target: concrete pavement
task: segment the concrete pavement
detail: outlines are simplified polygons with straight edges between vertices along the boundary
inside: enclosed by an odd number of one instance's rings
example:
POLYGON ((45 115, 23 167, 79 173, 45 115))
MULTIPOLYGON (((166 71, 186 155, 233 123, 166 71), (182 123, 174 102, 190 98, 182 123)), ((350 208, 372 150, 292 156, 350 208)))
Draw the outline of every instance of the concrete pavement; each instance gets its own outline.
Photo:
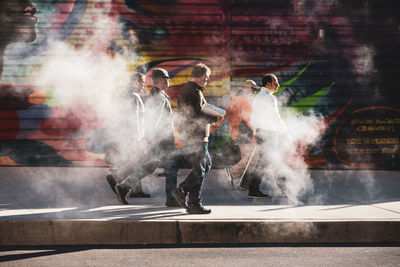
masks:
MULTIPOLYGON (((189 215, 181 208, 165 208, 164 178, 155 174, 143 180, 144 191, 152 194, 151 199, 129 199, 130 205, 121 206, 105 180, 106 168, 96 168, 2 167, 0 171, 0 245, 67 245, 90 244, 187 244, 210 243, 327 242, 400 242, 400 173, 393 171, 327 171, 317 170, 311 171, 311 178, 315 193, 305 195, 295 204, 291 204, 274 191, 273 184, 263 183, 263 190, 274 195, 274 198, 266 200, 248 200, 246 191, 232 190, 227 183, 223 170, 214 169, 207 175, 203 189, 203 204, 213 210, 210 215, 189 215)), ((189 170, 180 170, 178 182, 183 180, 189 170)))

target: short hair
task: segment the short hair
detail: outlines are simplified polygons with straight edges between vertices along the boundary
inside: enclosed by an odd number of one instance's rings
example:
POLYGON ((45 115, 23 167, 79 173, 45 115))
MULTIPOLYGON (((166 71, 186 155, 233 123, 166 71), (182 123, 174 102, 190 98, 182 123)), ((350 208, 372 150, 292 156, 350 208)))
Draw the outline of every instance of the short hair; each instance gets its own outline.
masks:
POLYGON ((131 76, 130 77, 130 83, 132 83, 140 79, 141 77, 144 81, 145 79, 145 75, 143 73, 137 72, 133 72, 131 76))
POLYGON ((197 63, 193 68, 191 73, 191 77, 196 78, 198 78, 204 75, 205 74, 209 76, 211 73, 211 72, 210 68, 203 63, 197 63))
POLYGON ((263 76, 262 81, 262 85, 264 88, 267 83, 272 83, 274 77, 275 78, 277 77, 273 74, 269 73, 270 74, 265 74, 267 75, 263 76))

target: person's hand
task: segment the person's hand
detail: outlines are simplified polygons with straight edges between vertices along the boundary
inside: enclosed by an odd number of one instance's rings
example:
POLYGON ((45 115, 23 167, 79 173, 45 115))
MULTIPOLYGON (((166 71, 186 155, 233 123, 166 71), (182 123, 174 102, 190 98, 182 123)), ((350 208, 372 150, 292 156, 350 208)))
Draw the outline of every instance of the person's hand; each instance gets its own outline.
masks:
POLYGON ((218 118, 217 116, 217 120, 216 124, 221 123, 224 119, 224 117, 223 116, 219 116, 218 118))
POLYGON ((216 131, 222 124, 224 120, 224 117, 217 117, 217 121, 215 122, 210 124, 210 132, 212 133, 216 131))

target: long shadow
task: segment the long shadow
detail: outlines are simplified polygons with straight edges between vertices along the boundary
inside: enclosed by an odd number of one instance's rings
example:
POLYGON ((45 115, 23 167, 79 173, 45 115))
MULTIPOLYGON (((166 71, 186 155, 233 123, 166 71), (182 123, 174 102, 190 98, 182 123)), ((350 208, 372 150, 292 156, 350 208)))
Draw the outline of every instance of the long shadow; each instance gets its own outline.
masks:
POLYGON ((263 212, 274 211, 281 210, 285 210, 299 207, 306 206, 304 205, 288 205, 288 206, 277 208, 268 209, 260 210, 263 212))
POLYGON ((34 214, 20 214, 22 215, 15 214, 13 215, 0 217, 0 220, 5 220, 9 219, 16 220, 39 220, 43 219, 56 220, 76 220, 93 219, 95 218, 100 219, 104 218, 108 221, 135 220, 141 220, 163 218, 171 218, 175 216, 182 216, 186 214, 182 208, 168 208, 159 206, 143 205, 139 205, 119 206, 111 208, 97 210, 104 206, 100 206, 80 207, 72 210, 56 211, 46 212, 34 214))
MULTIPOLYGON (((72 247, 54 248, 42 248, 32 247, 29 249, 34 250, 50 250, 48 251, 42 251, 36 252, 26 253, 7 255, 0 256, 0 262, 5 262, 12 261, 21 260, 40 257, 49 256, 68 253, 77 252, 87 250, 92 248, 83 247, 79 247, 71 246, 72 247)), ((26 248, 12 248, 8 251, 22 250, 26 250, 26 248)), ((1 252, 5 249, 0 249, 1 252)))

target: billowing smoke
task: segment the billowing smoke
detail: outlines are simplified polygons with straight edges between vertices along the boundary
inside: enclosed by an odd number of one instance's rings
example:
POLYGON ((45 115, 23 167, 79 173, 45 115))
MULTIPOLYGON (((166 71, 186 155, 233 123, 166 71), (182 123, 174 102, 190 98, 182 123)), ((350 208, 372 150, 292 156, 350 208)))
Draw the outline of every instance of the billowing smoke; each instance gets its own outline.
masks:
POLYGON ((122 96, 128 87, 132 73, 129 69, 129 64, 133 64, 137 59, 135 53, 125 51, 122 47, 116 53, 110 47, 113 41, 121 36, 119 23, 113 19, 105 16, 97 18, 91 35, 78 48, 66 42, 56 41, 51 41, 35 83, 49 94, 49 102, 69 111, 65 113, 73 116, 73 118, 61 118, 79 120, 80 130, 86 136, 90 134, 86 140, 86 149, 97 154, 105 154, 105 161, 109 163, 114 167, 127 167, 121 170, 123 176, 132 171, 132 163, 137 162, 141 154, 137 153, 144 148, 134 141, 144 134, 128 124, 133 121, 132 116, 136 116, 135 111, 126 108, 130 100, 128 95, 122 96))
POLYGON ((319 115, 312 113, 306 115, 298 114, 286 109, 286 112, 280 114, 287 130, 282 129, 277 137, 277 146, 262 146, 265 159, 268 163, 265 172, 264 181, 272 188, 274 196, 287 195, 287 202, 291 204, 298 204, 302 203, 303 197, 313 192, 313 183, 311 177, 305 158, 307 151, 307 147, 311 144, 317 142, 321 134, 322 127, 321 123, 322 119, 319 115))
MULTIPOLYGON (((111 45, 114 40, 121 37, 121 26, 114 19, 107 17, 97 18, 93 27, 93 33, 78 48, 65 42, 56 41, 50 42, 46 58, 43 62, 40 71, 37 75, 36 85, 52 93, 49 96, 56 104, 71 111, 77 120, 82 120, 81 126, 88 127, 81 132, 94 131, 86 140, 87 150, 100 154, 105 153, 104 160, 112 166, 111 172, 119 183, 131 174, 141 164, 145 154, 143 152, 151 148, 149 137, 162 134, 167 129, 157 129, 158 134, 150 134, 156 123, 152 115, 160 113, 161 106, 156 102, 153 106, 151 101, 147 101, 144 112, 144 104, 137 102, 138 98, 134 91, 140 88, 133 88, 132 73, 128 68, 137 60, 135 51, 128 51, 122 46, 118 47, 117 51, 113 51, 111 45), (146 138, 143 138, 143 129, 149 129, 146 138), (90 118, 94 115, 95 119, 90 118)), ((133 188, 134 192, 142 191, 137 183, 133 188)))
POLYGON ((119 27, 117 23, 106 17, 98 20, 98 23, 94 27, 95 30, 93 34, 81 47, 77 48, 67 43, 54 41, 50 43, 47 55, 37 76, 36 84, 41 87, 51 91, 53 96, 58 103, 65 107, 70 108, 83 103, 94 110, 99 118, 103 119, 112 118, 115 111, 113 100, 129 81, 128 63, 126 59, 118 54, 112 57, 107 50, 107 46, 114 36, 119 27))
MULTIPOLYGON (((118 23, 109 18, 97 19, 93 34, 81 47, 75 47, 63 42, 51 42, 47 55, 37 76, 36 84, 42 88, 51 89, 54 97, 61 106, 68 108, 74 108, 77 103, 86 105, 95 112, 99 120, 103 122, 105 128, 112 129, 118 114, 118 95, 128 86, 131 73, 128 69, 128 65, 132 59, 123 51, 112 56, 107 49, 109 42, 119 34, 120 27, 118 23)), ((282 116, 288 132, 281 132, 277 147, 264 152, 268 159, 269 165, 265 172, 268 184, 277 190, 281 186, 277 182, 281 176, 287 178, 284 182, 289 203, 300 203, 303 196, 314 189, 308 169, 303 157, 303 153, 307 146, 318 139, 320 132, 320 118, 314 114, 308 115, 295 115, 289 112, 282 116)), ((117 132, 113 135, 108 135, 108 143, 114 142, 120 147, 126 148, 114 162, 119 162, 119 166, 129 167, 124 170, 122 177, 126 176, 135 166, 131 164, 138 161, 144 155, 140 153, 132 153, 128 148, 133 142, 117 132)), ((142 149, 139 144, 133 148, 136 152, 142 149)), ((86 115, 78 112, 75 114, 79 118, 86 115)), ((149 129, 152 125, 143 127, 149 129)), ((150 105, 146 109, 153 109, 150 105)))

